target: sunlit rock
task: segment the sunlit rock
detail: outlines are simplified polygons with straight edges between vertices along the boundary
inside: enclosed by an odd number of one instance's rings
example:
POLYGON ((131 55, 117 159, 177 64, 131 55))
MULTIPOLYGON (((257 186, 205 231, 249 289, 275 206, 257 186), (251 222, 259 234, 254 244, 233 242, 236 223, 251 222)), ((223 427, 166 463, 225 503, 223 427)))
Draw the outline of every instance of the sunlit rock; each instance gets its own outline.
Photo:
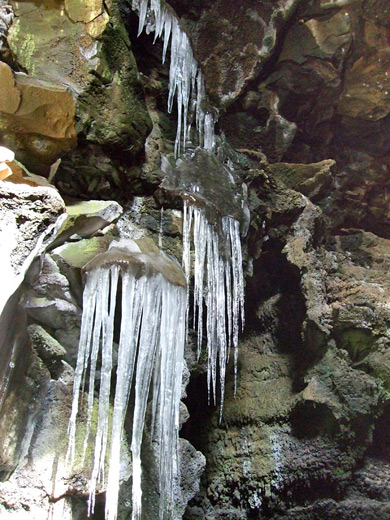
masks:
POLYGON ((66 207, 67 217, 59 232, 58 236, 51 246, 56 247, 70 239, 77 240, 81 238, 87 238, 91 237, 99 230, 106 227, 111 223, 117 220, 122 213, 123 209, 116 201, 96 201, 92 200, 86 201, 79 201, 75 200, 69 202, 66 207))
POLYGON ((75 120, 75 105, 72 97, 63 86, 59 86, 43 82, 21 73, 15 73, 4 63, 0 63, 0 85, 4 94, 0 103, 0 127, 3 133, 2 141, 11 146, 21 158, 29 154, 40 158, 44 164, 53 162, 59 154, 75 145, 76 141, 75 120))
POLYGON ((103 0, 65 0, 65 8, 70 18, 74 22, 79 22, 88 23, 92 21, 102 14, 104 8, 103 5, 103 0))
POLYGON ((1 181, 0 190, 0 228, 2 247, 0 258, 1 266, 0 273, 2 289, 0 300, 0 311, 8 299, 21 283, 28 268, 36 256, 40 254, 52 239, 62 219, 64 208, 63 200, 55 189, 46 187, 32 187, 22 184, 16 185, 6 181, 1 181), (45 228, 42 232, 41 225, 45 222, 45 228), (41 201, 39 206, 37 200, 41 201))

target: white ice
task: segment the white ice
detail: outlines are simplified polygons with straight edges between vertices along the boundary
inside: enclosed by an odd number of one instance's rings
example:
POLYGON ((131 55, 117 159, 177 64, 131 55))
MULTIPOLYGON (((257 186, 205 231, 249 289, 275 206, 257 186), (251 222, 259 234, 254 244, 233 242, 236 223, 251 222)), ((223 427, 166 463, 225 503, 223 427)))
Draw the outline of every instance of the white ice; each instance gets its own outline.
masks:
POLYGON ((190 205, 185 199, 184 204, 183 231, 183 269, 189 282, 191 271, 191 235, 193 239, 194 259, 193 265, 194 275, 194 327, 197 331, 197 352, 199 358, 201 350, 203 335, 203 304, 207 311, 206 322, 207 354, 207 374, 209 402, 212 398, 215 405, 217 394, 217 373, 219 369, 219 381, 221 398, 220 417, 222 417, 224 399, 226 367, 229 359, 229 350, 233 345, 234 353, 234 386, 236 392, 237 376, 237 361, 239 329, 244 327, 244 285, 239 222, 231 217, 223 217, 221 223, 222 231, 220 235, 207 220, 203 209, 190 205), (227 247, 228 253, 224 259, 220 252, 220 242, 227 247))
POLYGON ((160 503, 160 518, 165 520, 172 517, 174 482, 179 479, 177 454, 183 356, 185 336, 186 289, 182 286, 171 283, 160 273, 149 276, 144 275, 136 277, 128 267, 113 264, 92 269, 88 274, 83 299, 83 312, 78 356, 74 384, 73 403, 69 426, 68 461, 73 464, 75 457, 76 423, 85 380, 89 378, 87 406, 87 430, 85 438, 84 453, 90 436, 97 367, 101 370, 97 427, 94 442, 94 457, 92 474, 89 483, 89 514, 93 513, 96 493, 99 487, 104 488, 107 479, 105 520, 116 520, 120 482, 120 464, 123 427, 131 389, 134 381, 135 400, 131 446, 133 471, 133 499, 132 520, 141 519, 142 489, 141 447, 150 387, 153 376, 153 423, 157 449, 156 456, 159 467, 160 503), (118 289, 121 285, 121 318, 115 391, 111 423, 110 418, 110 394, 113 362, 114 328, 118 289))
POLYGON ((193 54, 191 43, 186 33, 181 27, 177 18, 172 9, 168 8, 163 0, 133 0, 132 4, 133 10, 138 10, 139 18, 139 25, 138 36, 145 29, 148 33, 154 30, 155 34, 155 40, 163 36, 163 51, 162 62, 165 62, 169 41, 171 42, 171 55, 169 77, 168 112, 173 110, 173 102, 176 96, 178 117, 177 122, 177 132, 175 142, 175 155, 179 156, 181 152, 185 150, 191 127, 191 119, 194 114, 198 136, 198 145, 208 150, 212 150, 215 143, 215 137, 214 133, 215 119, 211 111, 207 109, 207 102, 203 75, 193 54))

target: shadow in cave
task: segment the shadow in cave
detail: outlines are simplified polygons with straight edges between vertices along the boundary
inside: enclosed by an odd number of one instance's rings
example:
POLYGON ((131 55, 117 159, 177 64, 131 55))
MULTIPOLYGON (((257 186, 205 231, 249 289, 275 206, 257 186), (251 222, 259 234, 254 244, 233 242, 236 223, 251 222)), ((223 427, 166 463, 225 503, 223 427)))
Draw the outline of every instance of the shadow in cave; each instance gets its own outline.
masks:
POLYGON ((191 375, 190 381, 187 387, 187 397, 183 400, 188 409, 190 416, 189 420, 183 424, 180 434, 181 437, 187 440, 199 451, 204 452, 204 448, 206 444, 208 436, 208 430, 211 426, 211 419, 215 412, 215 407, 208 404, 207 375, 203 373, 196 372, 191 375))
POLYGON ((372 457, 385 460, 390 463, 390 402, 385 407, 382 414, 375 423, 375 427, 373 437, 373 441, 370 449, 368 454, 372 457))
POLYGON ((321 344, 316 345, 316 330, 311 332, 307 326, 306 335, 309 341, 305 341, 303 335, 304 322, 307 317, 306 303, 301 287, 301 273, 297 267, 289 263, 286 256, 283 252, 284 242, 277 239, 270 239, 263 243, 261 256, 254 262, 253 271, 253 276, 247 280, 246 293, 246 333, 253 334, 267 334, 272 337, 275 348, 278 352, 290 355, 293 363, 293 390, 297 392, 302 391, 305 387, 304 377, 308 369, 322 357, 326 351, 321 344))
POLYGON ((88 502, 87 498, 81 498, 74 496, 70 496, 71 502, 72 516, 72 520, 84 520, 87 518, 91 520, 105 520, 105 493, 100 494, 96 495, 96 499, 94 513, 88 514, 88 502))

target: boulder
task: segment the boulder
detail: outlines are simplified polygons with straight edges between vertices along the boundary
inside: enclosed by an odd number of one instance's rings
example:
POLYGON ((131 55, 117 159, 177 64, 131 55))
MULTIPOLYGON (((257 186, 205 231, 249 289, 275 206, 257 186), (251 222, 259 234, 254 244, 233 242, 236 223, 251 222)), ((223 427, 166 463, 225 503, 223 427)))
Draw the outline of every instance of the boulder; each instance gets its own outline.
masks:
POLYGON ((60 230, 58 236, 51 246, 53 248, 57 247, 65 242, 69 239, 78 240, 81 238, 87 238, 91 237, 99 230, 106 227, 110 224, 118 219, 123 212, 123 208, 115 201, 96 201, 92 200, 86 201, 69 201, 66 207, 67 217, 60 230))

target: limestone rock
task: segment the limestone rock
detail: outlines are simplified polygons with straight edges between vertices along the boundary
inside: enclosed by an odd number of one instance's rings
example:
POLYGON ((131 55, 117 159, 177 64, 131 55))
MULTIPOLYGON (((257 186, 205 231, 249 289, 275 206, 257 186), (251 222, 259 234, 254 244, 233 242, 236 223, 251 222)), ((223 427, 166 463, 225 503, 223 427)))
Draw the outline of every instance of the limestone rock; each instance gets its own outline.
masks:
POLYGON ((2 90, 6 95, 1 98, 0 105, 0 110, 5 113, 14 114, 18 109, 20 105, 21 99, 21 93, 16 86, 15 82, 15 78, 11 68, 6 64, 0 61, 0 85, 2 90))
POLYGON ((284 154, 290 146, 296 133, 296 125, 285 118, 280 114, 280 100, 277 94, 261 86, 254 90, 250 90, 245 97, 235 103, 235 108, 221 118, 221 127, 234 147, 238 149, 244 148, 265 153, 270 161, 280 161, 284 154))
POLYGON ((0 406, 2 417, 0 424, 0 439, 3 448, 0 459, 0 469, 2 480, 7 479, 15 469, 21 457, 25 456, 32 425, 41 406, 46 388, 50 377, 48 371, 31 348, 31 342, 27 332, 27 322, 25 314, 18 304, 20 294, 16 294, 8 300, 0 317, 0 346, 2 353, 2 357, 0 365, 0 387, 1 393, 0 406))
POLYGON ((45 329, 38 325, 33 324, 28 327, 28 331, 31 338, 33 347, 53 375, 58 369, 61 361, 66 356, 66 351, 61 344, 52 337, 45 329))
POLYGON ((62 274, 57 264, 49 254, 46 254, 43 259, 42 264, 36 262, 28 272, 27 281, 29 286, 25 291, 22 298, 22 304, 26 311, 33 319, 55 331, 54 335, 66 350, 66 361, 74 361, 77 355, 79 330, 81 318, 81 311, 77 301, 70 288, 70 284, 66 277, 62 274))
POLYGON ((195 495, 199 489, 199 481, 204 469, 206 462, 204 455, 198 451, 186 440, 179 438, 179 451, 181 471, 179 498, 175 505, 175 518, 182 518, 188 503, 195 495))
POLYGON ((390 27, 390 12, 389 7, 385 0, 366 0, 363 4, 363 16, 378 25, 382 25, 386 27, 390 27))
POLYGON ((365 54, 356 60, 348 70, 346 74, 343 93, 339 101, 337 108, 337 113, 344 116, 366 120, 376 121, 385 117, 390 113, 389 105, 390 97, 390 79, 388 71, 390 62, 390 49, 381 49, 373 53, 365 54))
POLYGON ((61 260, 71 267, 80 269, 96 255, 106 251, 109 245, 114 238, 115 237, 94 237, 89 239, 80 240, 73 242, 69 242, 61 246, 57 247, 52 251, 52 255, 57 263, 61 260))
POLYGON ((311 164, 307 164, 277 163, 269 165, 268 169, 274 175, 276 175, 283 184, 302 193, 312 200, 317 200, 324 197, 328 193, 332 187, 332 183, 333 175, 332 170, 335 165, 335 160, 324 160, 319 163, 311 164))
POLYGON ((103 8, 103 0, 65 0, 65 8, 70 18, 74 22, 81 22, 86 23, 91 22, 102 14, 103 8))
POLYGON ((118 2, 110 4, 110 14, 101 1, 70 0, 58 2, 52 0, 40 6, 33 6, 28 2, 17 2, 16 7, 16 18, 9 35, 10 46, 20 65, 32 77, 51 82, 60 89, 69 88, 75 101, 78 118, 77 130, 84 146, 79 161, 77 152, 69 159, 62 152, 72 149, 76 143, 74 126, 68 128, 65 138, 58 142, 61 126, 52 110, 49 115, 48 132, 42 136, 33 125, 36 118, 28 120, 27 127, 34 133, 15 136, 12 129, 4 134, 3 139, 17 151, 17 157, 33 171, 48 173, 50 165, 56 161, 61 153, 63 159, 56 181, 67 194, 78 196, 89 191, 102 194, 103 188, 99 181, 102 177, 106 185, 116 186, 119 192, 126 178, 122 165, 119 170, 115 160, 119 151, 125 155, 123 163, 130 163, 143 147, 145 139, 151 128, 151 124, 142 95, 142 87, 118 2), (97 145, 94 149, 99 158, 86 167, 87 146, 97 145), (84 180, 80 179, 80 167, 90 176, 84 180), (107 161, 110 165, 107 172, 105 166, 107 161))

